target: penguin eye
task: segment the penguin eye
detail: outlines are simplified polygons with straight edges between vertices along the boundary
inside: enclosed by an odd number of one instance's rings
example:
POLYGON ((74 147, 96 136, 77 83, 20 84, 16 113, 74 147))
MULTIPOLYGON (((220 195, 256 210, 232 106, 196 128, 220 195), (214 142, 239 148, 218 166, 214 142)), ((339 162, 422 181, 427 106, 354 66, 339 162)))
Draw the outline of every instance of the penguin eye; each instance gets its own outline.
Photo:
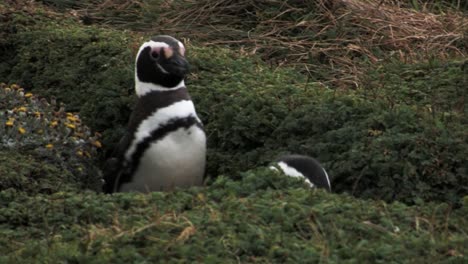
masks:
POLYGON ((161 49, 160 47, 152 47, 151 51, 150 52, 150 56, 154 59, 158 59, 160 57, 161 49))
POLYGON ((150 54, 153 59, 158 59, 160 55, 159 52, 159 50, 152 50, 150 54))

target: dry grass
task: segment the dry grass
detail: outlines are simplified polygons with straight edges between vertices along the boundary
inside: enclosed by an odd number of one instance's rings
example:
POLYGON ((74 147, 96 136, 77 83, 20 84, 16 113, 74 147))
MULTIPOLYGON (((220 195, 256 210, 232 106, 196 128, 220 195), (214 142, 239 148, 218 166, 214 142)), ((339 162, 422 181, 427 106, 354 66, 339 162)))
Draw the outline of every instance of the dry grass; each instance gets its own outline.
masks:
POLYGON ((436 14, 408 8, 399 1, 365 0, 325 0, 313 1, 291 0, 238 0, 189 0, 175 1, 161 0, 133 1, 111 0, 100 1, 94 0, 73 10, 74 14, 89 22, 97 22, 144 32, 148 34, 170 34, 206 45, 225 45, 236 48, 244 55, 258 54, 265 60, 276 66, 285 64, 296 66, 314 78, 331 86, 347 88, 360 85, 366 62, 374 63, 389 57, 395 57, 404 62, 413 62, 435 58, 444 59, 455 56, 465 58, 468 50, 468 20, 462 12, 448 9, 445 14, 436 14))

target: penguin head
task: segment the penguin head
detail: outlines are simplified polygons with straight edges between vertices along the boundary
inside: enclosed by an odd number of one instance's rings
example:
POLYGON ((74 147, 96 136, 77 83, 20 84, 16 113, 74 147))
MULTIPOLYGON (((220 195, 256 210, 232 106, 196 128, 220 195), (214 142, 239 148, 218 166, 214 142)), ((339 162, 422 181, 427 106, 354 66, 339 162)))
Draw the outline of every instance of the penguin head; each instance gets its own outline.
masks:
POLYGON ((135 66, 135 77, 137 93, 139 95, 143 94, 149 90, 158 90, 173 89, 184 85, 183 81, 189 70, 189 64, 185 57, 185 47, 181 42, 170 36, 164 35, 160 35, 152 38, 148 41, 142 44, 137 54, 135 66))

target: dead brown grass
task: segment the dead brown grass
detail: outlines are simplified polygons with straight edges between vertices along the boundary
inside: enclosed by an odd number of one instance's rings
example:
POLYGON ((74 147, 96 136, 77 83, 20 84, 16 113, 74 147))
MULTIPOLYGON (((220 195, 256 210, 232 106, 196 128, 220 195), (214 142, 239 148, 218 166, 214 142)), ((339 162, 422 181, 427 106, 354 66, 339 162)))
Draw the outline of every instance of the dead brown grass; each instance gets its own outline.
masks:
POLYGON ((333 86, 346 88, 359 86, 367 64, 373 64, 390 57, 409 63, 435 58, 445 59, 455 56, 463 58, 468 54, 468 20, 462 12, 448 9, 444 14, 421 12, 405 7, 401 1, 363 0, 321 0, 315 1, 293 0, 238 0, 183 0, 179 1, 159 0, 137 1, 107 0, 87 5, 73 11, 77 16, 104 24, 109 24, 151 34, 170 34, 205 45, 224 46, 234 47, 245 55, 256 54, 277 67, 285 64, 297 67, 319 81, 333 86))
POLYGON ((287 1, 271 0, 253 1, 204 0, 195 2, 184 10, 167 9, 163 14, 161 21, 164 27, 156 27, 148 31, 155 34, 160 32, 188 36, 207 45, 226 45, 238 47, 241 52, 248 54, 258 53, 265 60, 278 65, 287 64, 297 66, 312 76, 323 76, 323 82, 340 87, 359 86, 361 77, 364 72, 362 61, 374 63, 389 57, 396 57, 402 61, 410 63, 433 58, 446 59, 453 56, 465 57, 468 49, 468 20, 462 13, 453 11, 445 14, 434 14, 401 7, 397 4, 387 4, 379 0, 320 0, 311 4, 306 1, 287 1), (272 6, 274 11, 268 11, 268 6, 272 6))

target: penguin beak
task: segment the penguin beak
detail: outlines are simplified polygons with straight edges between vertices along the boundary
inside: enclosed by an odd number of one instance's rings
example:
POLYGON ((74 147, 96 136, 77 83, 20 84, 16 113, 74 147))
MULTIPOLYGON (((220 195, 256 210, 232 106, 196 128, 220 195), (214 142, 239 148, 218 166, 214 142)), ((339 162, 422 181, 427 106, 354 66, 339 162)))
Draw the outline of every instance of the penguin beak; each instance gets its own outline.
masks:
POLYGON ((189 70, 189 63, 181 53, 177 52, 172 48, 164 48, 156 50, 158 59, 157 58, 157 63, 159 63, 164 73, 174 75, 177 77, 183 78, 188 74, 189 70))
POLYGON ((163 66, 165 70, 169 72, 169 73, 177 76, 178 77, 185 77, 189 72, 189 67, 190 67, 188 62, 183 56, 178 54, 174 54, 163 66))

